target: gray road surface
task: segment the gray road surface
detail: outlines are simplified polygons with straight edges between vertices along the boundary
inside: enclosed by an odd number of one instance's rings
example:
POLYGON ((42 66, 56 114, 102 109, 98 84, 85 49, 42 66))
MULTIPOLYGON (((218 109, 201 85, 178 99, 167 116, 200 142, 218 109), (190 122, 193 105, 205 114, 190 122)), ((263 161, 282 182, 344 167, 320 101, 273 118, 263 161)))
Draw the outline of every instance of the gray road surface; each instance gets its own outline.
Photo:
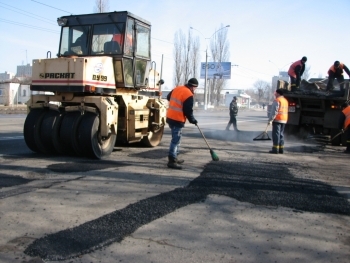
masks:
POLYGON ((271 155, 267 153, 272 145, 272 141, 253 141, 252 139, 265 129, 267 120, 265 111, 240 111, 238 118, 239 133, 223 131, 229 118, 226 111, 199 111, 195 115, 211 146, 220 158, 220 162, 212 162, 208 148, 194 125, 186 125, 180 157, 186 160, 182 171, 171 170, 166 167, 167 151, 170 140, 170 131, 166 128, 162 144, 155 148, 139 148, 134 146, 118 148, 105 160, 95 161, 81 158, 61 156, 44 156, 32 153, 27 148, 21 136, 23 118, 0 116, 0 262, 87 262, 311 262, 350 262, 350 181, 348 156, 342 153, 343 148, 318 144, 287 138, 285 155, 271 155))

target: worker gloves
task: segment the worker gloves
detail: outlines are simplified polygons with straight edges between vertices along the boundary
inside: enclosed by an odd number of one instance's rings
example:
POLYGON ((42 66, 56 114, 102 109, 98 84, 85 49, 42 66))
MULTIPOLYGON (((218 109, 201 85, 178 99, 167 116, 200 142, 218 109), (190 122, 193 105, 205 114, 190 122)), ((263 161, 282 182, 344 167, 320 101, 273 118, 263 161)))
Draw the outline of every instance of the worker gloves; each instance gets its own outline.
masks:
POLYGON ((197 121, 194 117, 192 120, 189 120, 190 123, 196 125, 197 125, 198 122, 197 121))
POLYGON ((340 132, 343 133, 346 131, 343 129, 341 129, 340 132))
POLYGON ((272 123, 272 121, 268 121, 268 125, 271 125, 272 123))

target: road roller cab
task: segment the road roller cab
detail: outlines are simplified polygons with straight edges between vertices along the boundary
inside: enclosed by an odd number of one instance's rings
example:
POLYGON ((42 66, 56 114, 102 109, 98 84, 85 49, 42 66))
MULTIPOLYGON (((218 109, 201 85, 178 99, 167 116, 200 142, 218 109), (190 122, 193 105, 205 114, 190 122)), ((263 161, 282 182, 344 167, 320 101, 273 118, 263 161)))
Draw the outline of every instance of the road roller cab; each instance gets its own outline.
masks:
POLYGON ((85 156, 99 159, 111 153, 116 143, 129 143, 140 142, 147 146, 157 146, 162 139, 166 115, 166 107, 160 96, 160 87, 163 82, 151 62, 151 36, 150 23, 130 13, 126 12, 117 12, 66 16, 58 18, 58 23, 61 28, 60 44, 57 58, 51 58, 49 51, 46 59, 33 59, 31 98, 28 102, 29 112, 24 125, 24 136, 26 144, 32 151, 47 154, 60 154, 85 156))

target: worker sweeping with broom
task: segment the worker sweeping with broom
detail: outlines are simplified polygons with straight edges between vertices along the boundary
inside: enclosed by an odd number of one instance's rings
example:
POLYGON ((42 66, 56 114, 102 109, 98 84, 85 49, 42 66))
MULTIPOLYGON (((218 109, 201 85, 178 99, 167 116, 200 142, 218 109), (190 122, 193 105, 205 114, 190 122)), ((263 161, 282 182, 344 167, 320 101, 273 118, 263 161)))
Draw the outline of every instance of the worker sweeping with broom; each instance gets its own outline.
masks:
POLYGON ((272 134, 273 146, 271 151, 268 151, 273 154, 279 154, 277 153, 284 154, 284 131, 288 118, 288 101, 284 98, 282 89, 277 89, 275 92, 275 99, 272 104, 269 116, 268 126, 272 124, 272 134))
POLYGON ((167 167, 174 169, 182 169, 181 165, 185 161, 177 158, 179 152, 179 148, 182 135, 182 129, 185 124, 187 118, 190 123, 196 125, 204 139, 210 151, 211 156, 214 161, 219 161, 219 157, 217 155, 210 147, 198 125, 196 120, 193 115, 193 106, 194 102, 193 95, 195 90, 198 86, 198 80, 195 78, 191 78, 186 85, 182 86, 178 86, 173 89, 167 96, 167 100, 169 101, 169 108, 168 108, 166 121, 170 127, 171 131, 172 138, 170 144, 168 156, 168 162, 167 167))
POLYGON ((193 106, 194 102, 193 95, 195 90, 198 86, 198 80, 195 78, 191 78, 186 85, 182 86, 177 86, 168 94, 167 99, 169 102, 169 108, 168 108, 166 121, 170 127, 171 131, 172 138, 170 144, 168 156, 168 162, 167 167, 174 169, 182 169, 181 164, 185 161, 177 158, 179 152, 179 148, 182 135, 182 129, 184 126, 187 118, 191 124, 197 125, 197 121, 193 115, 193 106))

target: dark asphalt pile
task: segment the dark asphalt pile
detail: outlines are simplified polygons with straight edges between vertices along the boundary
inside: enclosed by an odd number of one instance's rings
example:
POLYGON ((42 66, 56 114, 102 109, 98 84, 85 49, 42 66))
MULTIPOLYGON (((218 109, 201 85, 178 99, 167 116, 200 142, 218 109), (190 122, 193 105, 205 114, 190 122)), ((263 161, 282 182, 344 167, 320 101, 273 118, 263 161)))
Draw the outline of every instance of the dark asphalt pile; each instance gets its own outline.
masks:
POLYGON ((226 162, 221 161, 209 163, 201 175, 192 181, 187 187, 177 188, 169 192, 145 199, 121 209, 71 229, 61 231, 36 240, 26 249, 25 253, 31 256, 37 256, 47 260, 64 260, 81 255, 106 246, 114 242, 119 242, 142 226, 166 215, 178 209, 194 203, 204 201, 208 194, 224 195, 242 201, 264 206, 282 206, 301 211, 350 215, 350 205, 346 198, 339 194, 329 185, 315 181, 296 178, 289 173, 286 166, 267 163, 254 163, 249 165, 245 162, 226 162))
POLYGON ((18 185, 25 184, 33 180, 23 178, 19 176, 14 176, 0 173, 0 189, 4 187, 10 187, 18 185))

